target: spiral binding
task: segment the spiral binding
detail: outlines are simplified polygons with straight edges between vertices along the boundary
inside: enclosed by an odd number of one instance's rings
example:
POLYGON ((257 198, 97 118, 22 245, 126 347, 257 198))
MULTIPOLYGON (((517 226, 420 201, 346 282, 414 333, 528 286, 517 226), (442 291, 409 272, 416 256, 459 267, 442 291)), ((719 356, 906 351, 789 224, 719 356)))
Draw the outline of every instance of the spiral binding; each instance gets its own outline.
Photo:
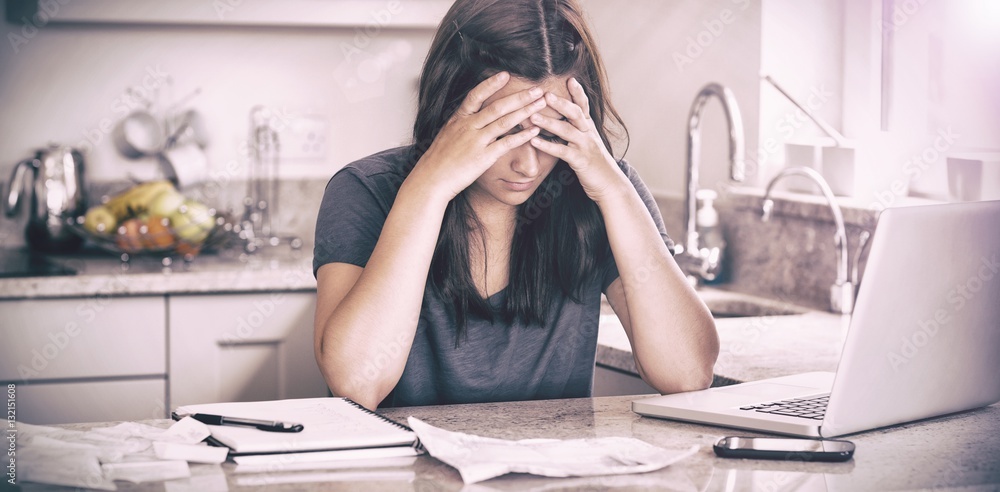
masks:
POLYGON ((370 410, 347 397, 341 397, 345 402, 368 414, 372 415, 385 422, 393 425, 401 429, 406 431, 413 432, 412 429, 405 425, 388 418, 375 412, 370 410))

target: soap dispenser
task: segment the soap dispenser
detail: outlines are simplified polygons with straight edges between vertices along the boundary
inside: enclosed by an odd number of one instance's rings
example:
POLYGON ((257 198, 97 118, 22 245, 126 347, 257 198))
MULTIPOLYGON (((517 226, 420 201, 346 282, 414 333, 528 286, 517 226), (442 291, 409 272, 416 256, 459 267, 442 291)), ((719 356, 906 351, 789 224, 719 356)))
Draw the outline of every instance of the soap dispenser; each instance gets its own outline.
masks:
MULTIPOLYGON (((696 215, 696 229, 698 233, 699 249, 703 258, 707 258, 714 264, 720 262, 725 248, 725 241, 719 223, 718 213, 714 207, 714 202, 718 196, 714 190, 708 189, 697 190, 696 197, 698 204, 696 215)), ((715 274, 710 278, 705 280, 713 281, 718 280, 715 274)))

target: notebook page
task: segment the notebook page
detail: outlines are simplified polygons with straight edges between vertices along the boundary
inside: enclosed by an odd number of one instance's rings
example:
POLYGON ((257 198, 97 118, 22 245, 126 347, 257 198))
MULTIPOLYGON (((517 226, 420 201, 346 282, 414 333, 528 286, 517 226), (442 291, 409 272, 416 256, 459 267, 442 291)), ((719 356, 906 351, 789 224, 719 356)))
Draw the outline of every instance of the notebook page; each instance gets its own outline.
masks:
POLYGON ((237 402, 191 405, 180 407, 175 412, 181 417, 196 413, 204 413, 235 417, 300 423, 305 427, 301 432, 287 433, 263 431, 251 427, 231 426, 209 426, 215 439, 230 447, 234 454, 247 453, 276 453, 320 450, 349 449, 412 444, 415 440, 415 434, 361 408, 349 400, 333 397, 251 402, 237 402))

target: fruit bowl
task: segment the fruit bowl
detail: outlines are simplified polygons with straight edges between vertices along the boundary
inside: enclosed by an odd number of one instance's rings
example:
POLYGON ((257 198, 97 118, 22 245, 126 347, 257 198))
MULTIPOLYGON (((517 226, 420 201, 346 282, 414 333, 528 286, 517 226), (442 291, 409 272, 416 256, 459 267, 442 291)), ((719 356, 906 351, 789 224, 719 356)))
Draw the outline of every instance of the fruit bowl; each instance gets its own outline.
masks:
POLYGON ((115 230, 105 232, 93 231, 84 227, 85 216, 65 219, 72 231, 86 240, 102 249, 116 254, 169 256, 178 255, 191 258, 197 255, 203 250, 213 248, 224 242, 227 235, 221 226, 226 220, 211 210, 212 226, 204 234, 204 238, 198 241, 182 239, 178 231, 171 227, 169 219, 163 217, 137 218, 129 219, 115 230))
POLYGON ((67 225, 77 234, 103 249, 120 254, 125 261, 129 255, 180 255, 188 259, 192 258, 205 248, 217 245, 227 237, 226 219, 205 204, 184 197, 166 180, 138 184, 98 205, 91 207, 84 216, 66 218, 67 225))

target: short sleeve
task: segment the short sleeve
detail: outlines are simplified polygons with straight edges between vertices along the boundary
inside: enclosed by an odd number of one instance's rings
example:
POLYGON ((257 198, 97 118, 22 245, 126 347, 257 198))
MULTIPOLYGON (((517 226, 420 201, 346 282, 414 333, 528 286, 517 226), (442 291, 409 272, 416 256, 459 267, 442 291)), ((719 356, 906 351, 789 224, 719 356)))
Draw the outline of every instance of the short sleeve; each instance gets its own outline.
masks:
MULTIPOLYGON (((629 165, 626 161, 622 160, 619 165, 634 187, 637 193, 645 205, 659 232, 661 237, 671 254, 674 255, 674 243, 667 233, 658 207, 650 191, 640 177, 637 171, 629 165)), ((601 287, 602 292, 606 292, 608 287, 620 276, 613 255, 610 255, 604 270, 601 287)))
POLYGON ((388 213, 370 188, 354 169, 348 167, 337 172, 328 182, 317 217, 313 264, 314 276, 321 266, 330 263, 346 263, 364 267, 367 263, 380 235, 388 213))

